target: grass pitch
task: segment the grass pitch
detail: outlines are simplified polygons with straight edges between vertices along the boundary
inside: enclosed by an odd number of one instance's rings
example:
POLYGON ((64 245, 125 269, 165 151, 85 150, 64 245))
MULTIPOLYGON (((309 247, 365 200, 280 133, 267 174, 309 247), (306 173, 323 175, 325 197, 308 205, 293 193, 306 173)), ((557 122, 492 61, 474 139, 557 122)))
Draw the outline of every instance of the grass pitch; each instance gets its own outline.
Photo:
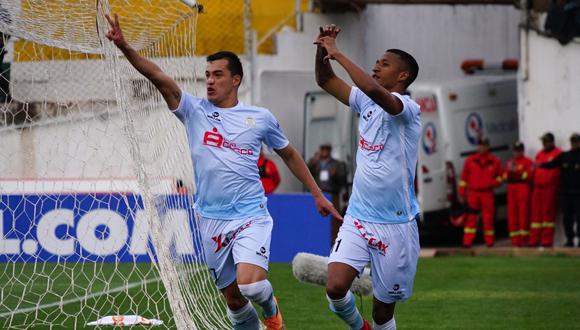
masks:
MULTIPOLYGON (((442 258, 420 259, 412 298, 408 302, 398 304, 395 311, 398 329, 580 329, 580 258, 566 257, 440 257, 442 258)), ((289 266, 284 264, 272 264, 271 269, 271 279, 279 299, 288 329, 346 329, 328 310, 323 288, 311 285, 298 283, 292 276, 289 266)), ((362 302, 363 316, 370 321, 372 310, 372 297, 363 297, 362 302)), ((360 309, 361 301, 357 297, 357 304, 360 309)))
MULTIPOLYGON (((580 258, 568 257, 545 257, 445 257, 420 260, 413 296, 408 302, 398 304, 396 310, 398 329, 580 329, 580 258)), ((35 317, 46 321, 32 328, 39 329, 80 329, 88 321, 96 320, 107 307, 109 315, 125 312, 149 310, 157 315, 142 315, 162 318, 171 329, 174 325, 170 319, 170 308, 165 296, 163 288, 148 264, 141 264, 130 278, 112 275, 115 271, 104 266, 76 265, 74 271, 67 275, 54 264, 21 265, 0 264, 0 284, 3 288, 0 309, 0 324, 10 324, 18 328, 28 328, 35 317), (110 288, 130 284, 127 288, 109 295, 95 296, 83 301, 66 302, 68 298, 82 296, 90 282, 93 287, 91 292, 99 292, 99 286, 110 288), (40 296, 46 306, 41 309, 12 316, 6 315, 6 310, 33 308, 40 296), (26 297, 21 297, 16 276, 31 289, 26 297), (148 297, 142 296, 139 292, 148 292, 148 297), (143 278, 148 278, 147 282, 138 282, 143 278), (77 314, 82 308, 83 314, 77 314), (8 284, 10 278, 14 283, 8 284)), ((298 282, 293 276, 290 264, 271 264, 270 279, 274 286, 284 317, 287 329, 346 329, 342 322, 328 310, 323 287, 298 282)), ((365 297, 361 300, 357 297, 357 304, 367 320, 371 319, 372 297, 365 297)))

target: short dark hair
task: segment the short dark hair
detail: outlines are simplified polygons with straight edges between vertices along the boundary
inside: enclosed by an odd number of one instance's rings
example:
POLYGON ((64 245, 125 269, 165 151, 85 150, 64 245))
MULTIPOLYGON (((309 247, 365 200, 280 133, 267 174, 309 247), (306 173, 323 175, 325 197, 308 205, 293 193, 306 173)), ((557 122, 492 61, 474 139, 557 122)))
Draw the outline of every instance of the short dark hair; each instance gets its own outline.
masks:
POLYGON ((222 59, 226 59, 228 62, 228 70, 231 72, 232 76, 239 75, 242 80, 243 76, 243 68, 239 57, 235 53, 228 51, 220 51, 207 56, 206 61, 210 62, 222 59))
POLYGON ((547 142, 554 142, 555 138, 552 132, 546 132, 545 134, 541 136, 541 140, 547 142))
POLYGON ((518 151, 524 151, 525 149, 525 148, 524 144, 520 141, 516 141, 513 146, 513 150, 518 151))
POLYGON ((402 59, 405 64, 404 71, 409 71, 409 78, 405 81, 407 87, 413 83, 417 77, 419 71, 419 67, 417 62, 412 55, 402 50, 398 49, 388 49, 386 52, 397 54, 402 59))

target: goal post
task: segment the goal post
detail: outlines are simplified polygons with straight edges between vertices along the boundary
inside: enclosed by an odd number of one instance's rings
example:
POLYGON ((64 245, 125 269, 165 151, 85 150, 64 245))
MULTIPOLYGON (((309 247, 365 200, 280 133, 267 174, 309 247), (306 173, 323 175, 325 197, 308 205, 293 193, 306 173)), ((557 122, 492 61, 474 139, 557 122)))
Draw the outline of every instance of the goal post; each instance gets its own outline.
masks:
POLYGON ((11 36, 5 61, 10 63, 10 97, 0 104, 0 138, 4 142, 0 157, 0 328, 82 328, 104 316, 135 315, 163 321, 164 327, 184 329, 221 329, 230 327, 225 315, 225 304, 204 261, 199 233, 192 212, 192 194, 195 188, 186 134, 182 125, 170 112, 150 82, 139 75, 104 36, 109 27, 103 15, 110 12, 119 14, 125 37, 142 55, 155 61, 185 89, 194 91, 200 83, 196 67, 200 59, 194 56, 197 10, 195 1, 167 0, 3 0, 0 4, 0 33, 11 36))

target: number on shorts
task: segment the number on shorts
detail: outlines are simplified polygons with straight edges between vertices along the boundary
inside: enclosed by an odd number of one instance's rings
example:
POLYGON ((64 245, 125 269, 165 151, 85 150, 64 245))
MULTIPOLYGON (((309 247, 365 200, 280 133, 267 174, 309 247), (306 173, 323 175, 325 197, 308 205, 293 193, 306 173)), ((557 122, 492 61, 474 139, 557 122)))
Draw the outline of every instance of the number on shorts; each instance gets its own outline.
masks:
POLYGON ((336 246, 334 252, 337 252, 341 243, 342 239, 336 241, 336 246))

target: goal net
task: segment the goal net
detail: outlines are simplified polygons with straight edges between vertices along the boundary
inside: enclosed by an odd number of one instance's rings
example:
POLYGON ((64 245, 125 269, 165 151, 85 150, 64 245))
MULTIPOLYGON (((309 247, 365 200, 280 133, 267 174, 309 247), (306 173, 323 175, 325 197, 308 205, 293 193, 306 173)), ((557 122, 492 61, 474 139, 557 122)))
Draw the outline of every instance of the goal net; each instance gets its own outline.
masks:
POLYGON ((1 0, 0 5, 1 60, 0 81, 0 138, 3 142, 0 154, 0 328, 81 328, 105 316, 134 315, 161 320, 166 327, 184 329, 228 329, 224 303, 204 262, 199 233, 192 214, 193 174, 184 128, 170 112, 154 87, 137 73, 105 37, 108 27, 104 14, 111 12, 119 15, 125 37, 140 53, 156 62, 186 90, 195 91, 199 67, 194 53, 197 10, 178 0, 1 0))

